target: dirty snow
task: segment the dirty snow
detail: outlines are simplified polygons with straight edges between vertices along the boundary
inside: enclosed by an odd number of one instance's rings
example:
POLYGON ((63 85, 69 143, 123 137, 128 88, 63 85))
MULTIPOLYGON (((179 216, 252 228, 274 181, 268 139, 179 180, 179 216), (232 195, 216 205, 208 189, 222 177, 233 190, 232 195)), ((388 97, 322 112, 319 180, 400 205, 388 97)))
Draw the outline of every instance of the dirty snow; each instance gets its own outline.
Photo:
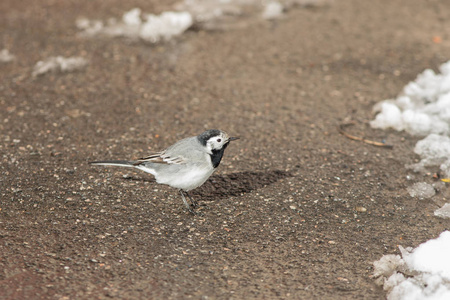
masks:
POLYGON ((193 23, 192 15, 188 12, 164 12, 158 15, 142 13, 140 8, 134 8, 129 11, 124 13, 121 20, 110 19, 107 23, 99 20, 90 20, 83 18, 79 18, 76 23, 77 27, 82 31, 79 35, 89 37, 101 35, 112 37, 124 37, 137 40, 140 39, 148 42, 155 43, 163 40, 166 41, 185 32, 193 23))
POLYGON ((407 166, 418 172, 422 172, 426 171, 426 167, 435 166, 439 166, 443 176, 450 177, 450 137, 442 135, 434 134, 430 134, 424 139, 417 142, 413 151, 421 157, 421 162, 407 166))
POLYGON ((443 135, 448 135, 450 128, 450 61, 441 65, 439 69, 441 73, 436 73, 432 70, 428 69, 418 75, 415 81, 411 82, 405 86, 401 95, 395 99, 386 100, 376 105, 374 109, 379 112, 376 117, 370 124, 374 128, 404 130, 413 135, 421 136, 425 136, 433 133, 443 135))
POLYGON ((388 293, 387 299, 392 300, 403 300, 416 299, 431 300, 450 299, 450 231, 445 231, 437 238, 426 242, 412 250, 411 248, 405 249, 400 246, 401 256, 392 254, 383 256, 380 260, 374 262, 374 276, 377 277, 379 282, 388 293))
POLYGON ((57 71, 62 72, 69 72, 78 70, 82 69, 87 66, 88 62, 87 60, 81 57, 70 57, 66 58, 61 56, 54 57, 50 57, 44 60, 37 62, 33 69, 32 74, 34 77, 42 75, 49 72, 53 72, 57 71))
POLYGON ((438 209, 434 212, 434 215, 443 218, 450 218, 450 203, 445 203, 444 206, 438 209))
POLYGON ((90 37, 102 35, 112 37, 123 37, 155 43, 169 40, 182 34, 192 26, 206 30, 222 30, 232 28, 241 28, 260 20, 268 20, 277 19, 283 16, 285 12, 294 7, 322 6, 327 4, 333 0, 270 0, 266 1, 256 0, 185 0, 177 3, 173 6, 173 11, 164 12, 158 15, 143 13, 140 8, 134 8, 124 13, 120 20, 111 17, 108 21, 96 20, 91 20, 84 18, 77 19, 76 26, 80 31, 79 36, 90 37))
POLYGON ((416 197, 421 199, 430 198, 435 195, 436 191, 432 185, 425 182, 418 182, 407 188, 408 191, 411 197, 416 197))
POLYGON ((4 49, 0 51, 0 63, 5 63, 13 61, 15 58, 15 56, 10 53, 8 49, 4 49))
MULTIPOLYGON (((415 81, 411 82, 405 86, 400 96, 395 99, 386 100, 379 103, 374 108, 378 113, 375 119, 370 123, 373 128, 404 130, 413 135, 426 137, 416 143, 414 152, 420 156, 420 162, 405 167, 417 172, 426 172, 428 167, 439 167, 442 175, 450 178, 450 61, 441 65, 438 73, 429 69, 419 74, 415 81)), ((374 274, 388 292, 388 299, 392 300, 421 299, 450 299, 450 231, 445 231, 438 238, 422 244, 415 249, 406 250, 400 246, 402 257, 390 254, 384 256, 374 264, 375 269, 374 274)), ((410 196, 422 199, 434 197, 436 190, 437 185, 442 184, 437 189, 446 188, 443 182, 431 184, 424 182, 418 182, 407 188, 410 196)), ((434 212, 435 217, 450 218, 450 203, 446 203, 434 212)))
MULTIPOLYGON (((439 167, 441 175, 446 178, 450 178, 450 65, 450 61, 441 65, 438 72, 428 69, 419 74, 415 80, 407 84, 400 95, 395 99, 386 100, 377 104, 373 109, 378 113, 373 121, 369 122, 373 128, 379 128, 383 129, 392 128, 399 131, 404 130, 413 135, 426 137, 416 143, 414 152, 420 156, 421 160, 417 163, 405 166, 416 172, 427 172, 427 168, 434 167, 439 167)), ((421 185, 415 185, 407 189, 413 197, 429 198, 433 193, 432 189, 425 186, 422 182, 421 185), (422 193, 418 190, 422 188, 422 193)), ((438 212, 437 216, 442 216, 438 212)))
POLYGON ((272 1, 265 4, 263 14, 262 12, 262 17, 265 19, 275 19, 280 18, 283 14, 283 9, 284 9, 283 5, 279 2, 275 1, 272 1))

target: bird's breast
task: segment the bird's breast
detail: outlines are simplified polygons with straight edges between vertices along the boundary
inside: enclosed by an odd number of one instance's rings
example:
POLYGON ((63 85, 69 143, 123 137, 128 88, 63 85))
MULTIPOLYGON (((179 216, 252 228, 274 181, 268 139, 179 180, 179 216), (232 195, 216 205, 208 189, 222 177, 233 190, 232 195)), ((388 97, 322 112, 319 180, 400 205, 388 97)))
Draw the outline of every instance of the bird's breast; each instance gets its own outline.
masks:
POLYGON ((181 189, 187 191, 194 189, 202 185, 213 173, 215 169, 209 166, 202 166, 192 165, 188 167, 173 168, 171 171, 173 172, 159 172, 155 178, 157 182, 162 184, 166 184, 175 188, 181 189))

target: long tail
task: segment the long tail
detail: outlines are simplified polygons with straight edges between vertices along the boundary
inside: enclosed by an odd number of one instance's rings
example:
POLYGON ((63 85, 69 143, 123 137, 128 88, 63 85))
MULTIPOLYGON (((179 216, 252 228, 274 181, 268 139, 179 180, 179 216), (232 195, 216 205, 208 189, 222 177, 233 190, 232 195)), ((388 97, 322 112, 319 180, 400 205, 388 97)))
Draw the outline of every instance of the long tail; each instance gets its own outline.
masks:
POLYGON ((136 161, 116 160, 107 160, 103 161, 97 161, 89 162, 90 165, 94 165, 113 166, 126 167, 135 168, 151 174, 155 176, 156 176, 156 174, 155 170, 146 164, 142 164, 140 161, 136 161))
POLYGON ((136 167, 134 161, 118 160, 107 160, 103 161, 97 161, 89 162, 89 164, 94 165, 112 166, 129 167, 136 167))

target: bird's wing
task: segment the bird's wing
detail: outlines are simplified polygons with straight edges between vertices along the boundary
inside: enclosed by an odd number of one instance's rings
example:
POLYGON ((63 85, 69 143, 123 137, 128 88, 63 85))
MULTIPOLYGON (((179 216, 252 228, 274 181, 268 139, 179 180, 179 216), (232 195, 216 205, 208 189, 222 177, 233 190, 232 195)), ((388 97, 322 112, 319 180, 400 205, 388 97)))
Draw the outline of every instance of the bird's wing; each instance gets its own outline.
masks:
POLYGON ((156 163, 167 164, 182 164, 186 162, 186 159, 182 156, 173 156, 169 155, 164 151, 162 152, 156 153, 146 157, 142 158, 139 159, 135 161, 134 165, 139 165, 146 162, 156 163))

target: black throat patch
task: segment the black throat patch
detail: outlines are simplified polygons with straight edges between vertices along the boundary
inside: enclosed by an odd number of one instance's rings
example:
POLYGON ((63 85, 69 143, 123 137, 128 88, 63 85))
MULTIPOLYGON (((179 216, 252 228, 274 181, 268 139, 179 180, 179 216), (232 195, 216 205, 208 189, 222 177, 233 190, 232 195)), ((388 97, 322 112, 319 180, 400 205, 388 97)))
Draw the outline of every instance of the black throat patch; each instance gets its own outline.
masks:
POLYGON ((217 150, 212 150, 212 154, 210 154, 211 161, 214 168, 217 168, 219 165, 223 156, 225 150, 229 143, 225 143, 222 148, 217 150))

